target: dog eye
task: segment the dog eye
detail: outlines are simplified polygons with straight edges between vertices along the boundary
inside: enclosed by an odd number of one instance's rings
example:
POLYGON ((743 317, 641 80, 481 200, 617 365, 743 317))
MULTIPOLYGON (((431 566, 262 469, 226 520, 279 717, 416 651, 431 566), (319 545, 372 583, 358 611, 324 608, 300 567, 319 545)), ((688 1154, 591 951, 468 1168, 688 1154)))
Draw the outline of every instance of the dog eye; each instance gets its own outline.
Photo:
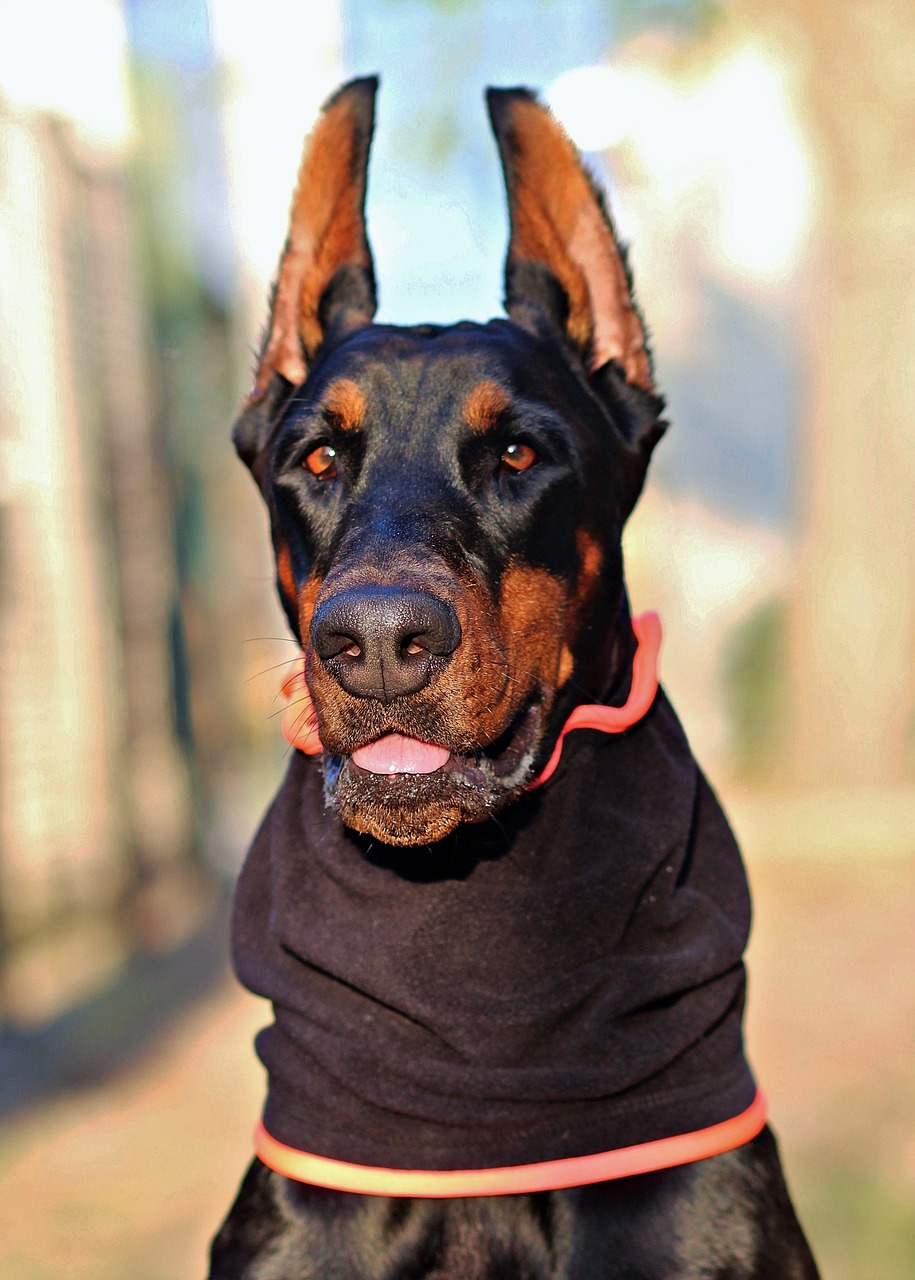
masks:
POLYGON ((302 464, 312 475, 321 480, 331 480, 337 477, 336 452, 330 445, 322 444, 312 449, 304 459, 302 464))
POLYGON ((538 455, 532 447, 524 443, 516 442, 507 446, 500 458, 500 472, 505 473, 516 473, 525 471, 534 465, 538 460, 538 455))

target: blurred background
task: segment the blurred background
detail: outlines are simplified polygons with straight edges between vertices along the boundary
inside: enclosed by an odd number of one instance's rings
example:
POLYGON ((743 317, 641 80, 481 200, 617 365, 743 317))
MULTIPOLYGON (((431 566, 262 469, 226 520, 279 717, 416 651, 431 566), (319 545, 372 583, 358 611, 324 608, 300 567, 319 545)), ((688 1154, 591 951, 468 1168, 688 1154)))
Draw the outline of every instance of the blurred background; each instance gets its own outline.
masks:
POLYGON ((627 240, 673 424, 627 538, 635 607, 659 607, 665 619, 664 681, 744 843, 756 901, 749 1012, 750 1055, 771 1098, 792 1189, 827 1280, 908 1280, 915 1272, 915 524, 912 513, 915 472, 915 9, 905 0, 498 0, 259 0, 0 0, 0 1273, 8 1280, 153 1280, 203 1276, 206 1244, 228 1206, 245 1162, 263 1088, 250 1037, 268 1014, 228 976, 225 903, 246 846, 284 766, 274 697, 291 648, 275 601, 262 505, 229 444, 229 425, 249 378, 303 136, 325 94, 353 73, 383 73, 368 204, 384 321, 484 319, 498 312, 506 226, 500 175, 481 100, 485 84, 529 83, 542 91, 606 185, 627 240))

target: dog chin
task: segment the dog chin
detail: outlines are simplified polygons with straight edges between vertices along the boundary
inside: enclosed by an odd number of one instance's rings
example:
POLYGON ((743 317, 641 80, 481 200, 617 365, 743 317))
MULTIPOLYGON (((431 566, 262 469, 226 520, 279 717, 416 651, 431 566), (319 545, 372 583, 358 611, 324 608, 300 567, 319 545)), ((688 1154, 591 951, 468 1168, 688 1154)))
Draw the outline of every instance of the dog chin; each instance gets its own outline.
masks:
POLYGON ((431 773, 376 774, 361 767, 349 756, 324 756, 325 802, 338 811, 345 826, 392 846, 428 845, 447 837, 461 822, 482 823, 520 795, 532 780, 542 731, 543 711, 539 701, 525 709, 495 745, 470 754, 451 754, 444 765, 431 773))

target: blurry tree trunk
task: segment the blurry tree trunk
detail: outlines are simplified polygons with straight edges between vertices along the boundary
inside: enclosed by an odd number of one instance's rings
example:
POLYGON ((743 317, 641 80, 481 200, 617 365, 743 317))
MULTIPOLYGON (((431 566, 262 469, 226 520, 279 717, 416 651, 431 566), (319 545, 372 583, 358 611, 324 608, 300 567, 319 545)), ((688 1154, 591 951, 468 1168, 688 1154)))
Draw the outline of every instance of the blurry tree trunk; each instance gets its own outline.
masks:
POLYGON ((915 713, 915 234, 915 10, 912 0, 865 0, 838 5, 819 0, 746 0, 743 10, 755 27, 797 51, 806 123, 812 134, 820 202, 808 326, 809 392, 801 457, 798 506, 806 518, 800 581, 795 607, 796 773, 805 782, 839 786, 897 781, 912 770, 911 743, 915 713))
POLYGON ((168 482, 155 420, 155 396, 149 380, 150 337, 144 331, 139 272, 133 245, 129 193, 121 172, 100 173, 86 185, 84 197, 92 236, 90 251, 99 304, 94 319, 98 366, 98 399, 108 453, 123 653, 124 769, 130 837, 140 879, 154 879, 165 867, 183 864, 192 847, 192 808, 187 765, 175 733, 171 645, 177 596, 168 482))

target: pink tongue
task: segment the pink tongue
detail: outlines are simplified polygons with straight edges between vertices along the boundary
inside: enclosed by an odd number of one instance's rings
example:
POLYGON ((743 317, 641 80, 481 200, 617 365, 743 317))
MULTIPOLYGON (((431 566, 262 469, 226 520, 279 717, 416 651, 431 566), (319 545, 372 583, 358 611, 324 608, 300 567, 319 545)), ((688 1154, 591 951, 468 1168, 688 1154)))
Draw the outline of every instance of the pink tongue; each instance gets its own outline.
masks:
POLYGON ((391 733, 355 751, 352 756, 353 763, 374 774, 429 774, 440 768, 448 761, 450 754, 446 749, 395 733, 391 733))

